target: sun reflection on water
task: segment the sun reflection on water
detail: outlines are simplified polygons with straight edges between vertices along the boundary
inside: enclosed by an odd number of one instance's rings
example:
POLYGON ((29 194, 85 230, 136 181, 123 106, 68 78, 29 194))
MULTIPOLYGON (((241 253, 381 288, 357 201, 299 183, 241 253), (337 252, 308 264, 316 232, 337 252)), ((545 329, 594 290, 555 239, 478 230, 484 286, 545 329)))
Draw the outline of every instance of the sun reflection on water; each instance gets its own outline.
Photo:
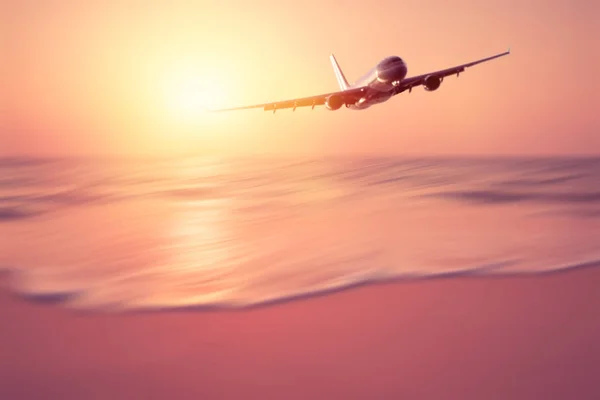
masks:
MULTIPOLYGON (((167 281, 160 284, 171 288, 165 292, 169 298, 160 300, 171 303, 176 302, 183 304, 202 302, 216 302, 231 296, 236 287, 232 284, 236 267, 239 263, 238 257, 240 242, 234 239, 235 222, 231 217, 236 199, 221 193, 217 196, 207 193, 191 199, 181 199, 173 204, 171 221, 166 229, 165 246, 167 263, 164 268, 168 270, 167 281)), ((190 164, 178 171, 178 179, 182 181, 192 181, 210 186, 210 177, 221 176, 226 172, 221 170, 219 163, 212 162, 205 165, 201 163, 190 164)))

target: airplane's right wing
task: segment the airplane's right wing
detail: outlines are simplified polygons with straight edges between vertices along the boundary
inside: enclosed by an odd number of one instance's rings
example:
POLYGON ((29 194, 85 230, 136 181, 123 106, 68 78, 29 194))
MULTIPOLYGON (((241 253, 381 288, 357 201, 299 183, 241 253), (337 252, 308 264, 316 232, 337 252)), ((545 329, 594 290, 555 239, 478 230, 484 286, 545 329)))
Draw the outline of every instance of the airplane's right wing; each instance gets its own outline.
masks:
POLYGON ((256 108, 263 108, 265 112, 271 110, 274 112, 279 109, 293 108, 295 110, 296 107, 305 107, 309 106, 313 107, 320 105, 324 105, 328 98, 332 97, 337 101, 344 104, 356 103, 363 95, 367 87, 360 87, 336 92, 301 98, 267 103, 220 109, 210 109, 207 111, 217 112, 238 110, 256 108))
POLYGON ((411 89, 416 86, 425 84, 426 79, 431 78, 438 78, 435 80, 440 80, 447 76, 458 74, 464 71, 466 68, 485 62, 510 54, 510 48, 507 51, 499 54, 475 61, 446 69, 404 79, 396 90, 396 93, 401 93, 407 89, 411 89))

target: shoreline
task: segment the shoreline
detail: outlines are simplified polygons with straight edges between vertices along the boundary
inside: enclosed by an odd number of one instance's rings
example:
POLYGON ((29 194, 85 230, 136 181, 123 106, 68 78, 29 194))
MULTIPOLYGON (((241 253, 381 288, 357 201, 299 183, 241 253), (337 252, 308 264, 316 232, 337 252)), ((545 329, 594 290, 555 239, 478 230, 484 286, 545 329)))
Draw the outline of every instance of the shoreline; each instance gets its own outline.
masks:
POLYGON ((591 269, 600 268, 600 259, 590 259, 592 260, 574 263, 555 269, 539 271, 492 273, 486 273, 502 267, 495 264, 491 264, 474 269, 411 277, 401 276, 359 281, 337 287, 316 290, 287 295, 246 305, 222 304, 194 304, 179 306, 156 306, 121 308, 115 311, 99 308, 71 308, 64 303, 72 297, 77 297, 78 292, 68 293, 20 293, 10 288, 10 283, 7 283, 12 273, 9 269, 0 269, 0 292, 5 291, 12 295, 17 300, 39 305, 60 307, 76 314, 118 314, 129 315, 145 313, 197 312, 201 313, 212 312, 241 312, 283 305, 315 299, 325 298, 349 291, 360 290, 365 288, 392 285, 417 284, 431 281, 463 279, 476 280, 534 279, 591 269))

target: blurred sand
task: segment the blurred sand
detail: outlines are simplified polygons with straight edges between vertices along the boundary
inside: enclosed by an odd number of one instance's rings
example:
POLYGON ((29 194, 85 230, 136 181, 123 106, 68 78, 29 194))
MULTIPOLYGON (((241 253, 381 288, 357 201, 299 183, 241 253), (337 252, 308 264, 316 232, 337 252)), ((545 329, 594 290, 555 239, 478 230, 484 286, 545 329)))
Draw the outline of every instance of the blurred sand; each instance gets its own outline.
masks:
POLYGON ((55 305, 28 303, 4 290, 0 291, 0 399, 125 399, 144 398, 177 399, 385 399, 600 399, 600 269, 592 268, 528 277, 439 279, 369 286, 315 298, 241 311, 180 311, 128 314, 78 314, 55 305))

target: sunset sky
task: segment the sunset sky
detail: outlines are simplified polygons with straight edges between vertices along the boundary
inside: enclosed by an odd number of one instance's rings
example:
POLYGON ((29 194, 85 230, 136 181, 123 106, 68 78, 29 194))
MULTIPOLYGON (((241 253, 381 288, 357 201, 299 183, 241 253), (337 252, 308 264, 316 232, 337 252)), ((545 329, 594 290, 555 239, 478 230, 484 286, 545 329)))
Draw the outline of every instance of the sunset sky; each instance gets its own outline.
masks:
POLYGON ((421 0, 362 2, 305 0, 301 2, 245 1, 136 1, 4 0, 0 8, 0 130, 0 156, 13 155, 194 154, 287 153, 317 154, 598 154, 600 147, 599 78, 600 3, 588 0, 530 1, 421 0), (303 97, 338 90, 328 57, 333 51, 349 80, 353 81, 387 55, 400 55, 408 64, 408 76, 441 69, 502 52, 511 46, 512 55, 467 70, 458 78, 447 78, 437 92, 425 92, 422 87, 364 111, 314 109, 282 110, 273 115, 260 109, 216 114, 203 113, 202 106, 234 106, 303 97))

